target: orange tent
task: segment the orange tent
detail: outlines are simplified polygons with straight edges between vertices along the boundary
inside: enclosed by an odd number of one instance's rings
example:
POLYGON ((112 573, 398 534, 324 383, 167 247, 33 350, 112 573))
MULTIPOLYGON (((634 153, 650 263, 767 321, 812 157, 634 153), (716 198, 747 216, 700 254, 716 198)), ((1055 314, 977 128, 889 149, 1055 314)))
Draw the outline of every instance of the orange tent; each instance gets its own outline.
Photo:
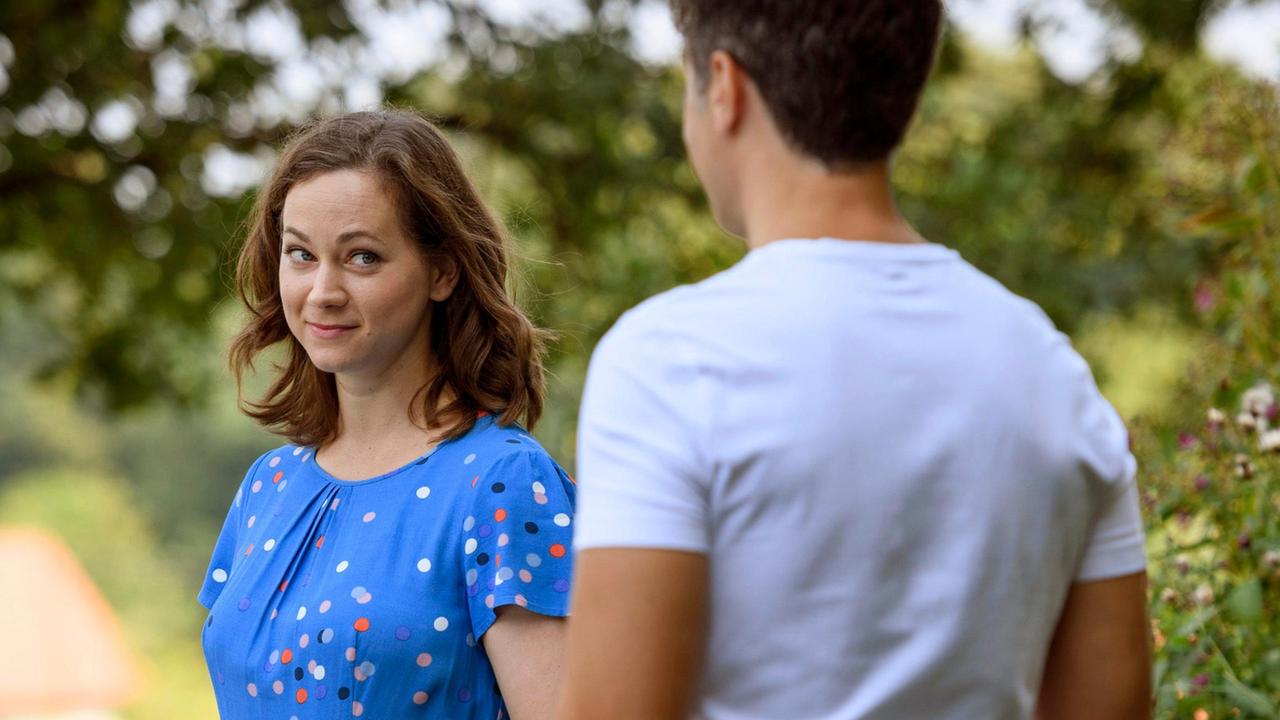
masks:
POLYGON ((59 539, 39 529, 0 527, 0 634, 7 650, 0 655, 0 716, 19 714, 41 715, 82 710, 110 710, 122 706, 135 694, 138 677, 112 610, 74 556, 59 539))

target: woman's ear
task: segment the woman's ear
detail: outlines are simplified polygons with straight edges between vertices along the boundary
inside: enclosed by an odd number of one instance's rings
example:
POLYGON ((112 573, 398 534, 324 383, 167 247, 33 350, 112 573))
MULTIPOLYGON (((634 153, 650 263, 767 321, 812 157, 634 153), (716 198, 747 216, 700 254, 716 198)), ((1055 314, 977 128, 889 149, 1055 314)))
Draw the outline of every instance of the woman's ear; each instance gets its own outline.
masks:
POLYGON ((453 257, 446 255, 439 255, 432 258, 429 262, 429 272, 431 279, 430 299, 435 302, 441 302, 448 299, 456 286, 459 276, 459 265, 453 257))

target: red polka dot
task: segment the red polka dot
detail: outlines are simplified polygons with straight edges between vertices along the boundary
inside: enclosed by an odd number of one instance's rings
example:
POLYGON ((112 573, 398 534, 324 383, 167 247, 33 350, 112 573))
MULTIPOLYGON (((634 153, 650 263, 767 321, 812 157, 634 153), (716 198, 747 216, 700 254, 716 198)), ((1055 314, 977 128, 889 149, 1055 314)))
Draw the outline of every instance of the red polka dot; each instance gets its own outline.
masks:
POLYGON ((324 541, 324 536, 319 536, 314 546, 318 549, 322 548, 324 541))
POLYGON ((277 471, 274 476, 272 480, 273 484, 278 484, 283 477, 283 471, 277 471))
POLYGON ((477 419, 485 417, 490 414, 488 413, 490 412, 483 410, 479 410, 476 415, 477 419))
POLYGON ((306 689, 298 689, 296 695, 296 699, 298 704, 303 704, 307 699, 308 695, 306 689))
POLYGON ((279 587, 280 592, 284 592, 287 586, 288 582, 288 580, 287 579, 282 581, 279 587))
POLYGON ((477 484, 479 479, 479 475, 478 475, 474 477, 473 478, 471 482, 471 487, 474 488, 477 484))
POLYGON ((354 622, 353 628, 359 632, 364 632, 368 630, 370 626, 370 622, 366 617, 361 617, 354 622))
POLYGON ((565 556, 566 552, 565 547, 561 544, 552 544, 549 550, 550 555, 557 558, 561 558, 565 556))
POLYGON ((249 556, 252 551, 254 547, 253 543, 249 544, 244 553, 244 556, 249 556))
POLYGON ((284 649, 281 654, 280 658, 282 664, 287 664, 291 662, 293 655, 291 649, 284 649))
POLYGON ((507 516, 507 512, 505 509, 499 508, 495 513, 494 517, 496 522, 501 522, 505 520, 507 516))

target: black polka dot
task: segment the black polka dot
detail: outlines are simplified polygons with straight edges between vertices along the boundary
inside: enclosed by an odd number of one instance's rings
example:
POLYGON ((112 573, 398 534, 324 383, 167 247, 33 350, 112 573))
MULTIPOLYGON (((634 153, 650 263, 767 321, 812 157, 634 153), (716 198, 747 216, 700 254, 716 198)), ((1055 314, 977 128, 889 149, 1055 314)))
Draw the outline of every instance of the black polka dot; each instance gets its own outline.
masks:
POLYGON ((525 523, 525 529, 527 533, 534 534, 538 534, 539 528, 537 524, 531 521, 525 523))
POLYGON ((476 559, 478 565, 483 566, 487 564, 490 558, 488 554, 483 552, 478 555, 476 559))
POLYGON ((506 443, 513 444, 520 444, 520 441, 515 439, 508 439, 507 438, 506 443))
POLYGON ((504 492, 506 488, 505 484, 501 482, 497 482, 491 486, 491 490, 495 493, 500 493, 504 492))
POLYGON ((294 674, 296 680, 302 680, 304 675, 304 670, 300 667, 296 667, 294 674))
POLYGON ((350 692, 349 688, 345 687, 341 687, 338 691, 338 698, 341 700, 345 700, 350 696, 350 692))

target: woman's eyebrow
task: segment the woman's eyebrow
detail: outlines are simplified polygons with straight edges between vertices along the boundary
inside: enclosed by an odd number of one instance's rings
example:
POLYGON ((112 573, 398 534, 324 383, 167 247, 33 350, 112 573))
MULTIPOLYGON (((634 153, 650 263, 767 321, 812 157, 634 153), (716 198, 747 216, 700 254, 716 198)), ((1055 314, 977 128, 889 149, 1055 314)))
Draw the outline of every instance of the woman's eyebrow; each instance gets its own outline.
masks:
MULTIPOLYGON (((351 230, 341 233, 337 238, 337 243, 340 244, 359 238, 365 238, 376 242, 383 243, 382 239, 373 234, 363 230, 351 230)), ((286 234, 292 234, 296 236, 304 242, 311 242, 310 238, 304 233, 292 227, 286 226, 282 232, 286 234)))

